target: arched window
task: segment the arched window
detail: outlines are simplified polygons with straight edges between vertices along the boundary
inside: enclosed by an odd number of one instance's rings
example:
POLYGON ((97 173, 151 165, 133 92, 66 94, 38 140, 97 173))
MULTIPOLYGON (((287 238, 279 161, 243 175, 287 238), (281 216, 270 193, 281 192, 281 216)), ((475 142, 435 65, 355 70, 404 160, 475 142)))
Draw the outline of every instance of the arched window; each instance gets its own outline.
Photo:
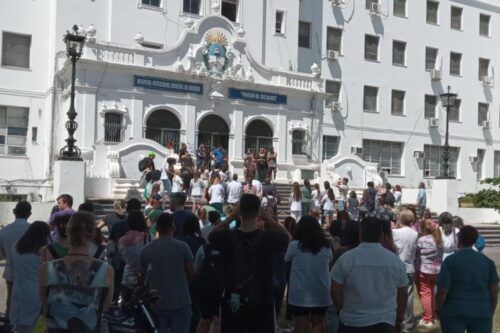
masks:
POLYGON ((228 148, 229 128, 224 120, 220 117, 216 115, 208 115, 202 119, 199 125, 198 132, 198 145, 204 143, 206 147, 211 148, 221 145, 226 151, 228 148))
POLYGON ((123 134, 124 130, 123 121, 123 115, 118 113, 108 112, 105 115, 104 130, 105 128, 104 137, 104 142, 111 142, 118 143, 123 141, 123 134))
POLYGON ((177 152, 179 148, 180 138, 180 123, 177 117, 170 111, 164 109, 160 109, 154 111, 148 118, 144 130, 146 138, 153 140, 166 147, 171 146, 177 152))
POLYGON ((261 120, 253 120, 247 127, 245 135, 245 154, 249 149, 254 153, 258 152, 260 148, 269 149, 273 144, 272 137, 273 139, 273 130, 265 121, 261 120))
POLYGON ((292 154, 297 155, 307 155, 306 149, 307 145, 306 138, 306 132, 302 130, 294 130, 292 133, 292 154))

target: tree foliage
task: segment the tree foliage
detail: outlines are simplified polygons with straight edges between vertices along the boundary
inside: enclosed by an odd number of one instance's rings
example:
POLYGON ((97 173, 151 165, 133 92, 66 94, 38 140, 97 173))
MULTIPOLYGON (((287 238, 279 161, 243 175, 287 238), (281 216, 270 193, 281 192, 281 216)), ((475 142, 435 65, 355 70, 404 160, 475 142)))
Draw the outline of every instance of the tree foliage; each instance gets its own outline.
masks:
POLYGON ((500 211, 500 188, 498 187, 500 184, 500 177, 495 178, 487 178, 480 183, 489 184, 493 186, 488 189, 484 189, 476 193, 467 194, 461 201, 473 203, 474 207, 483 208, 493 208, 500 211))

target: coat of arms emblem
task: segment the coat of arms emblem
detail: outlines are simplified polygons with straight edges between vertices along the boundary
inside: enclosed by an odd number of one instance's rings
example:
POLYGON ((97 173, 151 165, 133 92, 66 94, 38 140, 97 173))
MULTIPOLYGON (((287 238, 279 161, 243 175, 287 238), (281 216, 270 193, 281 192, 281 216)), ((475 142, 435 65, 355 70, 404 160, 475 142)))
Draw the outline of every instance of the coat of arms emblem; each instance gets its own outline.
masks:
POLYGON ((226 36, 219 30, 212 30, 207 32, 205 36, 205 40, 206 44, 203 51, 203 60, 206 67, 210 76, 215 77, 222 77, 222 75, 227 68, 229 61, 227 51, 228 42, 226 36))

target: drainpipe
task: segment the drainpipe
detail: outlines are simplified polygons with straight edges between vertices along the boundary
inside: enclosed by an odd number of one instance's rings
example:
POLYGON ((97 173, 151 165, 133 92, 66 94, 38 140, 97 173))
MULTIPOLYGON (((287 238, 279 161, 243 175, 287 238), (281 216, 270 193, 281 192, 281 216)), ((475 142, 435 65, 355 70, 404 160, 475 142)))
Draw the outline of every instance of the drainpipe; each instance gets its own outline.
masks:
POLYGON ((312 160, 313 154, 313 150, 314 124, 315 115, 316 115, 315 109, 316 105, 317 93, 316 91, 313 91, 313 94, 311 98, 310 105, 311 125, 311 133, 310 152, 310 156, 312 160))

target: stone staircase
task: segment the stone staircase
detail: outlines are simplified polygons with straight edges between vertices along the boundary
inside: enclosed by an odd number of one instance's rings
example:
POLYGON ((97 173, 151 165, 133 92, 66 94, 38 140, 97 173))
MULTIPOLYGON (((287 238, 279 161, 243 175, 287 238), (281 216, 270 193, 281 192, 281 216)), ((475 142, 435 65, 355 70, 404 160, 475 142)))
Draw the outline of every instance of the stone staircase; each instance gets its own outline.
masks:
POLYGON ((488 247, 500 247, 500 225, 494 224, 490 224, 488 225, 475 225, 481 235, 485 238, 487 248, 488 247))

